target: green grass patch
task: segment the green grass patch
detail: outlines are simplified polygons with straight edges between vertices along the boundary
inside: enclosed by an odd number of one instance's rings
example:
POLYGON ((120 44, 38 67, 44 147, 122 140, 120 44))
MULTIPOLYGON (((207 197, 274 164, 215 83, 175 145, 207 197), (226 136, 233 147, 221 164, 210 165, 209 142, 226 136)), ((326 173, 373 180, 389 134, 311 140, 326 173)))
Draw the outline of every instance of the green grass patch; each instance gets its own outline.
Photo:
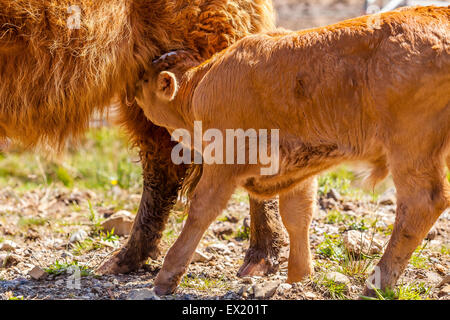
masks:
POLYGON ((41 226, 45 225, 48 221, 47 219, 38 217, 20 217, 18 222, 18 226, 21 227, 40 226, 41 226))
POLYGON ((208 291, 215 288, 218 289, 226 289, 224 290, 230 289, 230 285, 222 277, 218 279, 214 279, 205 277, 198 277, 185 275, 180 283, 180 287, 185 288, 189 288, 201 291, 208 291))
POLYGON ((67 273, 72 274, 75 269, 79 269, 80 271, 80 275, 83 276, 88 276, 93 274, 93 271, 89 268, 87 266, 81 265, 75 260, 69 263, 67 262, 59 262, 57 259, 54 263, 47 268, 44 269, 48 274, 53 275, 58 275, 65 274, 67 273))
POLYGON ((21 152, 21 150, 13 150, 5 154, 0 152, 0 186, 9 186, 14 187, 16 191, 27 191, 43 185, 56 184, 71 188, 75 186, 79 188, 102 190, 109 190, 116 186, 125 189, 141 190, 142 181, 142 170, 140 165, 135 162, 138 158, 136 150, 130 150, 126 136, 117 128, 103 127, 89 130, 79 147, 67 150, 60 159, 49 159, 39 156, 34 152, 21 152))
POLYGON ((375 288, 376 297, 362 297, 363 299, 370 300, 424 300, 429 299, 430 292, 431 288, 427 286, 424 282, 415 282, 408 284, 403 284, 399 285, 393 290, 388 288, 383 291, 375 288))

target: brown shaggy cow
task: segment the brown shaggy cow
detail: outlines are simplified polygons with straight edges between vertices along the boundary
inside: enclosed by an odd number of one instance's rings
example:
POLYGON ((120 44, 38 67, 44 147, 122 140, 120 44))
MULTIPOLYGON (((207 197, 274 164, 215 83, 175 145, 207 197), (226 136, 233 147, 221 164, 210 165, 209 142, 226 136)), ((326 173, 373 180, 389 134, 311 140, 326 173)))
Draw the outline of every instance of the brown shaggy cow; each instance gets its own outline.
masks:
MULTIPOLYGON (((134 103, 133 90, 135 82, 149 61, 166 51, 189 47, 205 59, 247 34, 273 28, 273 16, 271 0, 201 0, 197 1, 175 0, 9 0, 0 0, 0 139, 9 138, 26 146, 48 145, 56 149, 63 147, 67 137, 77 137, 85 131, 94 112, 103 112, 116 95, 120 100, 121 122, 129 132, 133 141, 140 149, 144 172, 144 188, 140 208, 128 243, 98 270, 103 273, 125 272, 139 268, 151 254, 155 254, 170 209, 174 202, 188 166, 174 166, 170 160, 170 151, 173 145, 167 132, 147 121, 140 108, 134 103), (68 28, 68 19, 77 18, 75 9, 67 10, 75 5, 80 8, 80 28, 68 28)), ((252 220, 259 221, 259 230, 253 230, 251 249, 247 252, 244 273, 269 272, 278 255, 280 234, 276 216, 264 209, 267 204, 251 199, 252 220), (266 239, 263 235, 273 235, 266 239)))
MULTIPOLYGON (((376 165, 375 174, 380 177, 391 171, 397 191, 397 215, 391 238, 375 272, 375 283, 383 289, 394 286, 411 255, 440 215, 450 204, 450 188, 445 173, 445 156, 450 152, 450 8, 415 8, 382 14, 378 26, 373 26, 367 16, 342 22, 331 26, 303 31, 271 33, 248 36, 201 65, 194 67, 197 59, 185 51, 177 53, 183 57, 179 63, 175 53, 156 60, 153 67, 144 78, 137 99, 149 119, 173 133, 180 127, 194 137, 194 121, 201 121, 203 130, 215 129, 224 137, 227 129, 279 130, 279 148, 271 150, 275 143, 274 136, 270 138, 271 155, 279 154, 279 168, 274 175, 261 175, 262 164, 204 163, 203 173, 193 194, 188 218, 181 234, 166 256, 164 264, 155 281, 156 292, 162 294, 173 292, 186 269, 193 253, 204 232, 225 206, 235 188, 239 185, 261 200, 280 194, 280 214, 290 237, 290 251, 287 282, 297 282, 312 273, 308 230, 311 222, 316 193, 315 176, 322 171, 342 162, 364 161, 376 165)), ((207 148, 216 155, 239 149, 234 145, 215 145, 221 135, 214 133, 214 143, 203 140, 204 156, 207 148)), ((247 157, 253 151, 246 144, 247 157)))

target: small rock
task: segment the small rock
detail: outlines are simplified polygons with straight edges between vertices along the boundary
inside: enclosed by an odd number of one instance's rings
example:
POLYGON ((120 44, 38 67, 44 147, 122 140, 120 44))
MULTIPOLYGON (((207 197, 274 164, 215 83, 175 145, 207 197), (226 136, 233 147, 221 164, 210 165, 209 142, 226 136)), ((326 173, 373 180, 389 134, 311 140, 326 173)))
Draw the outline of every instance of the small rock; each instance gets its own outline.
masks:
POLYGON ((230 214, 227 214, 226 217, 227 221, 231 223, 237 223, 239 221, 238 217, 235 216, 230 214))
POLYGON ((355 211, 355 205, 349 202, 348 203, 344 203, 343 206, 343 210, 346 211, 355 211))
POLYGON ((278 288, 277 290, 280 292, 283 292, 288 291, 292 289, 292 285, 288 283, 281 283, 278 288))
POLYGON ((336 201, 340 201, 341 197, 340 193, 336 190, 333 188, 332 187, 326 195, 327 198, 332 199, 336 201))
POLYGON ((47 275, 47 274, 43 269, 38 266, 33 267, 28 273, 28 275, 32 278, 36 280, 44 279, 47 275))
POLYGON ((97 287, 93 287, 92 290, 93 291, 97 294, 99 295, 103 294, 103 292, 101 288, 97 287))
POLYGON ((243 286, 239 289, 238 294, 239 295, 245 298, 248 296, 248 291, 250 288, 250 286, 249 285, 245 285, 243 286))
POLYGON ((226 235, 230 235, 233 233, 233 229, 229 222, 228 224, 223 224, 218 226, 213 229, 213 233, 218 237, 222 239, 224 238, 222 237, 226 235))
POLYGON ((328 210, 329 209, 334 209, 336 206, 336 202, 335 200, 330 198, 330 199, 321 198, 319 202, 321 207, 324 209, 328 210))
POLYGON ((200 262, 206 262, 210 260, 212 258, 198 250, 197 249, 194 253, 193 257, 191 262, 193 263, 200 262))
POLYGON ((449 283, 450 283, 450 274, 447 274, 441 281, 438 286, 440 287, 449 283))
POLYGON ((66 283, 65 280, 61 279, 58 280, 54 282, 56 283, 54 283, 56 287, 61 287, 66 283))
POLYGON ((434 226, 428 233, 426 237, 424 238, 427 240, 434 240, 438 234, 438 232, 436 228, 434 226))
POLYGON ((110 282, 105 282, 107 283, 103 283, 102 286, 102 287, 107 289, 109 288, 113 288, 114 286, 114 284, 110 282))
POLYGON ((246 216, 243 221, 243 227, 246 229, 250 228, 250 217, 248 216, 246 216))
POLYGON ((312 300, 317 298, 317 295, 315 293, 311 292, 305 292, 305 294, 304 294, 307 299, 311 299, 312 300))
POLYGON ((426 282, 429 282, 435 285, 441 282, 441 278, 438 273, 431 271, 426 271, 425 274, 426 279, 429 280, 426 282))
POLYGON ((4 242, 0 243, 0 251, 10 251, 12 252, 16 250, 17 248, 17 244, 14 242, 10 240, 5 240, 4 242))
POLYGON ((396 192, 395 188, 391 188, 387 190, 379 197, 378 202, 381 205, 394 205, 396 202, 396 192))
POLYGON ((114 228, 114 234, 120 236, 129 235, 131 231, 134 219, 133 215, 128 211, 124 210, 120 210, 112 215, 101 224, 106 232, 111 232, 114 228))
POLYGON ((273 296, 280 284, 280 282, 278 281, 268 281, 270 282, 265 282, 261 284, 257 284, 253 286, 254 295, 255 299, 267 299, 273 296))
POLYGON ((214 253, 230 254, 230 249, 225 244, 219 243, 215 243, 217 244, 212 244, 207 247, 206 250, 207 252, 214 253))
POLYGON ((348 277, 341 273, 337 272, 330 272, 325 275, 325 277, 326 279, 334 281, 335 283, 348 285, 349 283, 350 285, 350 280, 348 277))
POLYGON ((365 234, 360 232, 356 230, 350 230, 344 234, 343 238, 343 242, 345 247, 350 253, 359 254, 363 253, 368 254, 376 254, 381 252, 383 246, 378 240, 374 239, 369 239, 365 234))
POLYGON ((243 279, 242 277, 242 282, 248 284, 254 284, 254 280, 250 277, 244 277, 243 279))
POLYGON ((69 252, 65 251, 61 254, 61 258, 65 259, 69 259, 67 258, 72 259, 73 257, 73 255, 69 252))
POLYGON ((21 260, 20 256, 13 254, 0 254, 0 268, 8 268, 17 265, 21 260))
POLYGON ((450 295, 450 285, 447 285, 441 289, 438 294, 439 297, 444 297, 448 295, 450 295))
POLYGON ((435 269, 441 274, 445 274, 447 270, 444 266, 438 263, 434 265, 435 269))
POLYGON ((87 237, 88 235, 86 231, 81 229, 76 231, 71 235, 69 242, 71 243, 80 242, 84 241, 87 237))
POLYGON ((153 290, 145 288, 143 289, 138 289, 130 291, 130 292, 127 297, 127 300, 160 300, 160 299, 153 290))

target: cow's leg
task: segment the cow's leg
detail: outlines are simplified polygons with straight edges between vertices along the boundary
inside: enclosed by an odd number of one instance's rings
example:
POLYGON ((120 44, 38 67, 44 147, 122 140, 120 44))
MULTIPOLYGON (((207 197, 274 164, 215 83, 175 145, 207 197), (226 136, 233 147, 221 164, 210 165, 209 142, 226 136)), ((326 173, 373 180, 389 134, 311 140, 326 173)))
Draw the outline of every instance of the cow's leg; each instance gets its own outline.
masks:
POLYGON ((132 131, 135 141, 141 150, 141 158, 143 169, 143 192, 138 212, 133 225, 130 237, 125 245, 102 264, 96 271, 100 274, 109 274, 126 273, 141 268, 150 255, 155 259, 159 253, 158 247, 169 213, 177 198, 177 194, 186 172, 186 165, 174 165, 171 159, 171 151, 174 145, 165 129, 155 126, 139 115, 134 118, 141 120, 130 124, 128 129, 132 131))
POLYGON ((238 277, 253 276, 260 276, 277 272, 279 264, 278 260, 281 248, 285 242, 285 237, 278 211, 278 204, 276 200, 260 201, 250 196, 250 245, 245 256, 244 262, 238 272, 238 277))
POLYGON ((204 233, 209 226, 217 217, 225 207, 235 188, 235 185, 231 170, 225 166, 215 165, 214 166, 204 165, 203 174, 196 188, 192 197, 187 220, 180 235, 168 252, 165 258, 164 263, 154 282, 155 286, 155 292, 160 295, 173 293, 176 288, 187 268, 192 258, 194 252, 204 233), (221 181, 221 183, 216 182, 221 181))
MULTIPOLYGON (((450 189, 445 174, 443 157, 434 156, 432 151, 424 153, 424 158, 418 159, 412 159, 410 154, 399 155, 393 160, 389 162, 397 192, 397 205, 396 218, 392 234, 386 250, 371 276, 370 283, 382 290, 393 287, 406 266, 413 252, 421 242, 440 215, 450 205, 450 189)), ((375 292, 368 283, 365 290, 364 295, 374 296, 375 292)))
POLYGON ((294 191, 280 196, 280 214, 283 222, 289 235, 290 251, 288 265, 288 277, 287 282, 296 282, 300 281, 313 272, 309 239, 309 230, 313 215, 316 202, 317 180, 313 177, 304 182, 294 191))

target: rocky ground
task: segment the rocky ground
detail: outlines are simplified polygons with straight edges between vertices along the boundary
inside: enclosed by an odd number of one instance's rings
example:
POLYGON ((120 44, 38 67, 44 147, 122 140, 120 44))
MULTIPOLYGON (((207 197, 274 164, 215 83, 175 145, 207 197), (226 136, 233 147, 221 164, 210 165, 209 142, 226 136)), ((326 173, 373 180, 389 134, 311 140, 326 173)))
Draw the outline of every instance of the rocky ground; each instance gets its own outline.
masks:
MULTIPOLYGON (((143 269, 131 274, 112 276, 96 276, 93 271, 108 254, 125 242, 129 231, 132 214, 125 210, 118 211, 113 207, 93 206, 89 203, 101 203, 94 192, 51 188, 29 191, 19 196, 13 189, 7 189, 0 192, 0 232, 2 236, 0 246, 0 298, 5 299, 266 299, 359 299, 365 279, 382 252, 389 237, 394 219, 395 201, 391 188, 376 200, 372 197, 359 194, 341 195, 334 189, 327 190, 327 184, 322 180, 321 194, 312 226, 310 237, 316 272, 310 279, 290 285, 284 283, 286 277, 288 248, 284 247, 280 262, 280 269, 276 274, 266 277, 237 278, 236 274, 242 262, 248 243, 248 200, 244 192, 236 192, 223 215, 211 227, 202 241, 195 258, 176 293, 165 297, 156 297, 151 289, 153 281, 162 263, 162 256, 156 260, 149 260, 143 269), (122 236, 106 231, 113 226, 122 236)), ((406 271, 400 280, 398 288, 393 293, 383 293, 383 299, 450 299, 450 289, 448 269, 450 265, 448 237, 450 228, 450 214, 444 213, 421 246, 414 254, 406 271)), ((181 229, 185 217, 181 205, 172 214, 162 242, 162 253, 166 251, 181 229)), ((113 188, 116 198, 138 203, 139 195, 113 188)))
MULTIPOLYGON (((243 261, 245 251, 248 247, 248 199, 245 193, 237 191, 224 214, 210 228, 201 243, 195 258, 175 295, 157 298, 151 289, 153 281, 162 263, 164 254, 180 232, 185 217, 181 204, 174 209, 161 244, 162 255, 156 260, 149 260, 143 269, 131 274, 112 276, 96 276, 93 270, 113 251, 126 242, 130 225, 140 199, 140 187, 132 184, 140 181, 138 167, 126 152, 126 147, 107 131, 102 133, 94 132, 80 150, 65 163, 43 163, 33 155, 24 156, 20 153, 5 158, 0 153, 0 299, 283 299, 358 299, 365 280, 382 253, 391 232, 395 215, 395 199, 390 189, 381 195, 366 193, 350 187, 348 179, 333 173, 320 177, 320 195, 310 237, 316 274, 301 283, 285 284, 288 248, 283 249, 278 273, 267 277, 237 278, 236 274, 243 261), (113 226, 115 232, 107 232, 113 226)), ((411 259, 394 292, 380 293, 379 299, 450 299, 449 267, 450 263, 449 248, 450 214, 445 212, 411 259)), ((279 25, 292 30, 323 25, 362 14, 364 0, 274 0, 279 25)))

